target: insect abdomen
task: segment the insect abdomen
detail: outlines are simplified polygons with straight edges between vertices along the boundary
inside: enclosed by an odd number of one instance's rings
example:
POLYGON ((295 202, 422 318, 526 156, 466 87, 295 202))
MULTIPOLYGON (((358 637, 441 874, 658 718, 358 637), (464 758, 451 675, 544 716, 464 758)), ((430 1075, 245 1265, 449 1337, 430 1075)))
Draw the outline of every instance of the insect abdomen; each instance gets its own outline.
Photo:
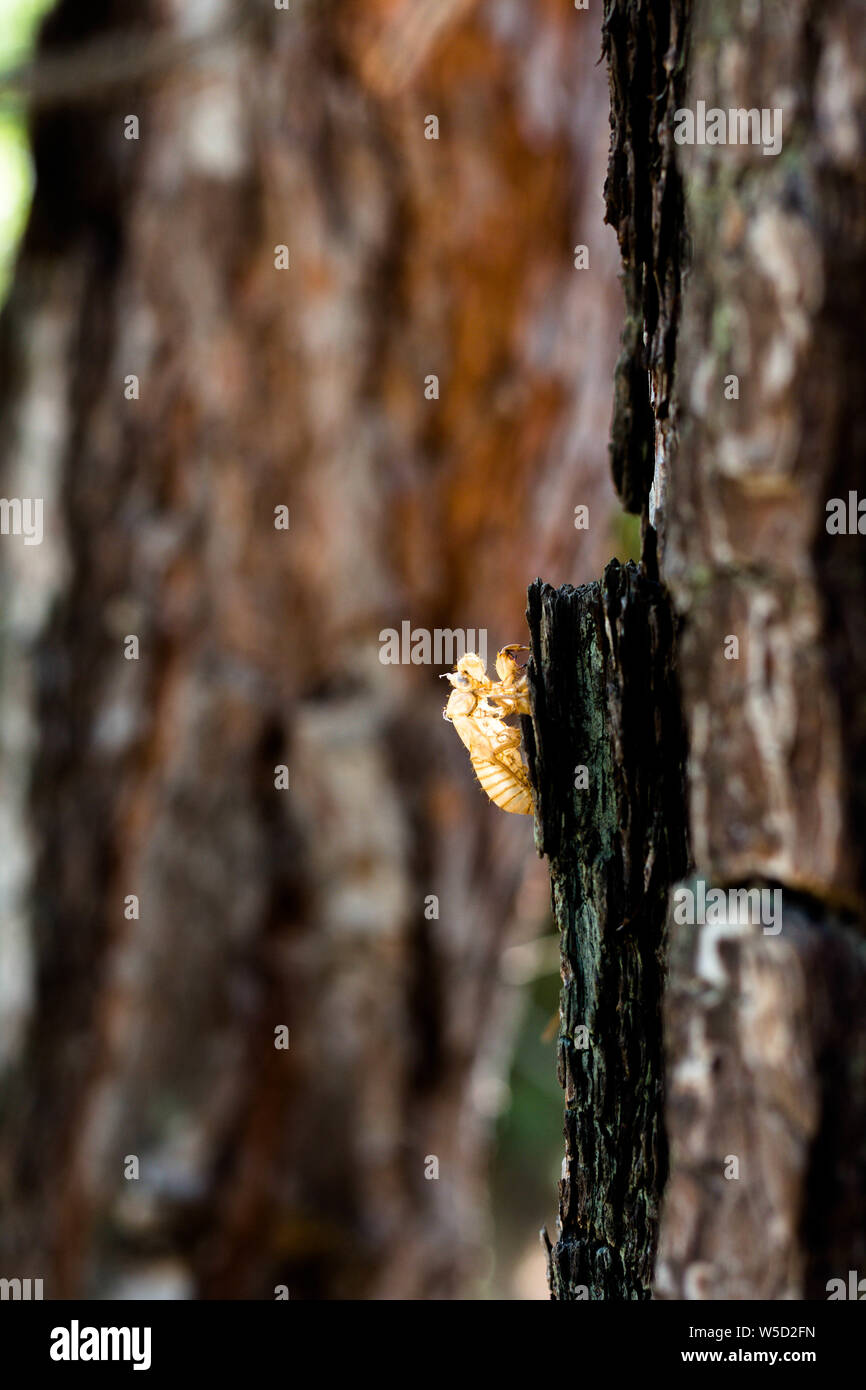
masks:
POLYGON ((516 768, 509 767, 493 760, 471 757, 472 765, 481 786, 490 799, 499 807, 505 811, 520 814, 532 814, 532 803, 531 794, 522 764, 519 773, 516 768))

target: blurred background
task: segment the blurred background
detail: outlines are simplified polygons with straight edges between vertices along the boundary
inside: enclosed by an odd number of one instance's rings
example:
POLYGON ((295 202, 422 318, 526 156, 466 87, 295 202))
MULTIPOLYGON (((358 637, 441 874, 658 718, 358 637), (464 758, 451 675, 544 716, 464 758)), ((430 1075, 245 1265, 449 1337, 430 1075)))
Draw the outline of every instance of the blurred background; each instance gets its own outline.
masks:
POLYGON ((623 313, 616 236, 603 224, 609 94, 599 57, 601 16, 551 0, 291 0, 290 10, 248 0, 118 0, 0 0, 0 271, 0 494, 44 500, 43 543, 0 536, 0 1203, 0 1276, 44 1278, 46 1298, 272 1298, 280 1285, 298 1299, 546 1298, 539 1228, 555 1218, 563 1107, 553 1065, 559 959, 530 818, 504 815, 485 799, 443 709, 442 665, 382 664, 380 634, 386 628, 486 630, 488 654, 524 638, 528 582, 584 583, 638 544, 614 497, 607 452, 612 377, 623 313), (575 245, 587 246, 588 269, 575 269, 575 245))

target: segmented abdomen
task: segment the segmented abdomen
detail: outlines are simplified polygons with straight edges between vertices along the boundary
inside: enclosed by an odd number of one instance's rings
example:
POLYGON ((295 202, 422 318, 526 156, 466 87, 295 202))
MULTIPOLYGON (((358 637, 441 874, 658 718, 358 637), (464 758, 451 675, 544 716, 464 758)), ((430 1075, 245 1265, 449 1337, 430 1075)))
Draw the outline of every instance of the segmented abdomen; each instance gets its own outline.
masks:
POLYGON ((472 765, 481 786, 490 799, 504 811, 520 814, 532 814, 532 799, 526 770, 518 754, 507 749, 497 757, 492 759, 470 754, 472 765))

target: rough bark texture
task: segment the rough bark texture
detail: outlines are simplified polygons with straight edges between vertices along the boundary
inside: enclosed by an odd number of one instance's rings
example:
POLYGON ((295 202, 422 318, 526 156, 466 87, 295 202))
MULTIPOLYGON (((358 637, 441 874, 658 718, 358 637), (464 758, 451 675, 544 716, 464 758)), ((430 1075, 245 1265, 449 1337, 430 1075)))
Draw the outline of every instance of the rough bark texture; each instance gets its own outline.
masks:
POLYGON ((852 683, 861 691, 864 653, 862 538, 827 536, 825 502, 862 484, 864 358, 859 337, 866 285, 863 144, 866 101, 860 78, 866 45, 862 4, 833 2, 819 7, 799 1, 788 6, 760 5, 745 19, 737 3, 696 6, 690 98, 721 108, 781 106, 784 134, 783 153, 769 158, 752 145, 683 148, 693 253, 680 356, 681 394, 686 411, 672 487, 665 571, 680 610, 688 613, 683 652, 685 695, 692 735, 695 855, 702 867, 725 877, 769 876, 816 893, 862 889, 862 798, 848 815, 850 764, 859 776, 863 730, 846 730, 840 696, 852 683), (739 379, 739 399, 726 399, 725 377, 732 372, 739 379), (739 659, 725 659, 727 634, 738 637, 739 659), (825 646, 825 613, 835 630, 833 653, 825 646), (827 566, 838 576, 831 589, 821 582, 827 566))
POLYGON ((673 1170, 664 1204, 655 1296, 682 1299, 794 1299, 827 1297, 827 1281, 864 1268, 866 1249, 863 1206, 866 1183, 866 949, 845 923, 786 889, 781 933, 770 936, 744 918, 701 926, 671 924, 670 976, 666 1000, 667 1120, 673 1170))
MULTIPOLYGON (((612 422, 612 467, 623 501, 644 516, 643 570, 662 579, 674 603, 689 757, 690 890, 765 889, 782 893, 781 930, 734 907, 708 922, 671 918, 670 974, 664 1007, 670 1176, 662 1212, 655 1292, 673 1298, 827 1297, 827 1281, 863 1267, 866 1218, 866 1005, 863 940, 866 634, 863 538, 827 532, 825 504, 863 486, 866 380, 862 333, 866 295, 866 12, 859 0, 650 4, 610 0, 604 11, 613 134, 606 198, 623 254, 627 310, 612 422), (784 149, 772 158, 749 144, 674 146, 675 111, 700 101, 708 108, 783 109, 784 149)), ((563 943, 564 1081, 586 1101, 567 1114, 561 1237, 550 1259, 553 1296, 626 1297, 647 1289, 655 1223, 637 1220, 644 1256, 630 1280, 599 1278, 592 1257, 597 1211, 623 1216, 636 1150, 627 1143, 612 1175, 596 1135, 611 1099, 588 1084, 609 1069, 615 1050, 577 1060, 567 1040, 599 978, 598 943, 622 915, 618 902, 583 921, 584 941, 570 937, 595 869, 617 851, 605 846, 606 807, 584 802, 591 816, 579 835, 562 759, 535 766, 541 822, 556 850, 551 867, 563 943)), ((536 644, 538 696, 550 684, 578 730, 608 728, 610 689, 624 691, 623 708, 674 659, 662 649, 642 670, 614 664, 595 688, 574 652, 577 632, 593 651, 600 597, 587 588, 575 599, 545 593, 550 612, 569 611, 544 650, 536 644)), ((655 1007, 639 1047, 658 1056, 655 1007)), ((636 752, 617 747, 627 785, 636 752)), ((640 1030, 627 998, 619 1017, 640 1030)))
POLYGON ((616 228, 623 261, 626 312, 621 354, 616 368, 611 453, 615 484, 626 508, 644 516, 644 563, 653 566, 666 466, 675 433, 673 378, 685 239, 682 183, 675 157, 674 114, 684 101, 689 0, 658 4, 650 0, 605 0, 603 46, 610 84, 611 149, 605 191, 608 221, 616 228))
POLYGON ((551 1294, 556 1299, 644 1299, 650 1297, 660 1197, 668 1166, 662 1119, 661 1005, 668 887, 685 869, 684 752, 670 608, 659 584, 613 561, 599 584, 555 590, 539 581, 530 589, 528 615, 532 645, 531 680, 533 715, 527 733, 530 772, 536 792, 536 844, 550 860, 554 916, 561 938, 563 984, 558 1051, 559 1076, 565 1092, 565 1151, 557 1239, 549 1260, 551 1294))
POLYGON ((689 105, 783 109, 783 151, 771 158, 752 146, 699 146, 682 150, 693 258, 685 295, 677 366, 682 426, 669 486, 663 571, 683 620, 681 667, 690 746, 691 833, 696 875, 709 884, 781 887, 785 926, 778 936, 730 916, 725 924, 674 925, 668 1023, 672 1173, 662 1226, 658 1292, 670 1297, 826 1297, 826 1281, 863 1266, 866 1217, 866 1055, 862 1024, 866 1002, 862 940, 865 638, 863 537, 827 534, 826 501, 863 485, 865 372, 862 327, 866 297, 866 11, 859 0, 785 4, 697 3, 694 10, 689 105), (739 1179, 723 1176, 728 1154, 739 1160, 739 1179), (726 399, 725 377, 738 376, 739 398, 726 399))
POLYGON ((661 5, 607 0, 602 41, 610 82, 611 140, 606 189, 607 219, 616 228, 623 260, 626 315, 614 384, 611 459, 615 484, 626 508, 642 516, 641 573, 609 567, 602 582, 579 590, 531 588, 529 608, 536 690, 530 761, 538 802, 537 845, 550 859, 554 914, 563 939, 559 1073, 566 1093, 565 1152, 557 1240, 549 1256, 549 1283, 554 1299, 649 1298, 658 1236, 658 1206, 668 1167, 662 1110, 662 993, 668 889, 687 866, 684 734, 677 685, 676 631, 667 594, 655 580, 666 474, 676 441, 673 377, 685 238, 681 181, 674 157, 673 118, 684 92, 688 4, 661 5), (590 1048, 576 1049, 573 1031, 582 1024, 589 1028, 590 1048), (574 789, 574 768, 588 766, 589 790, 574 789))
POLYGON ((5 1102, 0 1130, 1 1272, 43 1276, 46 1294, 268 1297, 284 1282, 294 1298, 447 1297, 469 1289, 486 1213, 483 1175, 491 1105, 507 1050, 508 1017, 496 970, 530 849, 526 824, 495 814, 472 782, 431 668, 380 664, 381 628, 489 628, 489 647, 519 639, 527 574, 591 577, 609 554, 613 493, 604 475, 604 424, 619 312, 614 241, 596 230, 607 129, 596 31, 563 7, 462 3, 189 4, 184 0, 137 6, 132 56, 113 66, 110 45, 126 33, 128 4, 63 0, 42 45, 58 62, 36 86, 37 197, 2 329, 3 495, 44 497, 46 542, 26 551, 4 540, 3 911, 5 1102), (593 276, 575 274, 570 246, 590 241, 593 276), (571 525, 576 502, 594 510, 590 537, 571 525), (92 39, 103 47, 68 66, 63 53, 92 39), (148 43, 167 38, 175 60, 150 61, 148 43), (291 792, 274 791, 274 766, 289 765, 291 792), (274 531, 277 504, 291 506, 291 532, 274 531), (290 1026, 290 1051, 274 1050, 275 1025, 290 1026), (128 633, 141 639, 140 661, 122 659, 128 633), (124 1180, 124 1156, 140 1157, 140 1181, 124 1180), (140 376, 140 400, 123 399, 126 374, 140 376), (139 115, 141 140, 122 138, 128 113, 139 115), (426 114, 439 115, 440 140, 424 140, 426 114), (424 398, 426 374, 439 374, 439 401, 424 398), (275 270, 275 245, 289 246, 290 270, 275 270), (425 1156, 439 1157, 440 1181, 425 1181, 425 1156), (125 895, 139 895, 140 919, 124 917, 125 895), (575 338, 594 343, 576 364, 575 338))

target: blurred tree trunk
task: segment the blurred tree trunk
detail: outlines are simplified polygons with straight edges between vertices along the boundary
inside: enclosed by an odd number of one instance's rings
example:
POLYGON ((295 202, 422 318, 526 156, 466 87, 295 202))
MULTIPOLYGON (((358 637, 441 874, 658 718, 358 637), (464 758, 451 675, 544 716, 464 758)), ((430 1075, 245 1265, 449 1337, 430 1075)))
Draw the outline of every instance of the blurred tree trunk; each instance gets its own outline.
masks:
POLYGON ((590 579, 612 550, 613 495, 604 475, 604 440, 619 310, 615 245, 597 229, 608 120, 596 20, 550 7, 453 2, 203 7, 142 5, 132 31, 120 0, 62 1, 47 25, 33 86, 37 195, 0 336, 3 493, 45 499, 44 545, 3 549, 3 1054, 5 1097, 0 1125, 2 1271, 44 1277, 46 1295, 268 1297, 283 1283, 295 1298, 449 1297, 470 1289, 483 1230, 486 1145, 508 1043, 510 1005, 497 971, 531 853, 526 822, 493 813, 471 780, 431 668, 380 664, 381 628, 488 628, 491 647, 520 638, 526 575, 590 579), (573 243, 589 243, 592 275, 573 270, 573 243), (575 504, 590 505, 592 531, 573 529, 575 504), (278 506, 290 507, 290 531, 274 529, 278 506), (427 375, 439 376, 439 400, 424 399, 427 375), (274 788, 279 764, 289 767, 290 791, 274 788), (424 139, 429 113, 440 121, 439 141, 424 139), (289 1051, 274 1048, 278 1026, 290 1029, 289 1051), (290 269, 274 268, 279 245, 289 248, 290 269), (139 660, 123 657, 130 634, 140 642, 139 660))
MULTIPOLYGON (((608 210, 623 252, 627 307, 612 429, 614 475, 625 504, 643 516, 643 573, 665 581, 679 616, 678 650, 662 658, 679 668, 688 745, 690 891, 755 889, 781 893, 781 916, 754 921, 736 904, 714 921, 684 922, 672 911, 665 1010, 666 1134, 670 1163, 655 1272, 655 1295, 670 1298, 827 1298, 828 1281, 866 1267, 866 951, 863 940, 866 632, 863 539, 829 531, 827 503, 862 488, 866 362, 861 339, 866 290, 866 28, 859 0, 790 4, 607 0, 604 29, 613 101, 608 210), (783 108, 784 147, 772 158, 748 144, 674 146, 674 112, 700 101, 710 108, 783 108)), ((549 784, 540 765, 543 825, 580 827, 578 846, 552 860, 555 907, 563 933, 563 1036, 567 1096, 566 1163, 560 1203, 560 1238, 550 1257, 551 1289, 556 1298, 641 1296, 655 1254, 653 1222, 635 1225, 635 1117, 646 1099, 647 1061, 660 1047, 658 1009, 640 1019, 641 979, 619 1001, 633 936, 624 934, 620 961, 606 956, 624 910, 614 894, 600 935, 585 928, 603 898, 580 856, 607 873, 604 837, 610 806, 592 805, 589 825, 569 782, 549 784), (575 1056, 571 1034, 577 1021, 590 1023, 603 1055, 575 1056), (598 1083, 620 1065, 619 1115, 598 1083), (616 1237, 638 1230, 644 1248, 624 1253, 616 1237), (603 966, 616 987, 593 998, 603 966), (638 1065, 622 1062, 629 1041, 638 1065)), ((616 659, 605 680, 586 681, 587 655, 574 660, 574 619, 535 647, 537 688, 557 690, 560 737, 596 727, 602 747, 618 744, 625 785, 652 754, 645 741, 628 752, 609 695, 637 680, 652 703, 658 664, 647 656, 643 678, 616 659)), ((553 739, 545 703, 533 709, 537 737, 553 739)), ((657 937, 650 933, 642 959, 649 962, 657 937)))

